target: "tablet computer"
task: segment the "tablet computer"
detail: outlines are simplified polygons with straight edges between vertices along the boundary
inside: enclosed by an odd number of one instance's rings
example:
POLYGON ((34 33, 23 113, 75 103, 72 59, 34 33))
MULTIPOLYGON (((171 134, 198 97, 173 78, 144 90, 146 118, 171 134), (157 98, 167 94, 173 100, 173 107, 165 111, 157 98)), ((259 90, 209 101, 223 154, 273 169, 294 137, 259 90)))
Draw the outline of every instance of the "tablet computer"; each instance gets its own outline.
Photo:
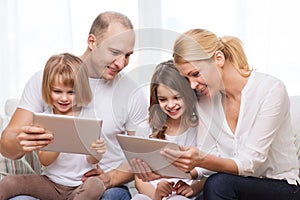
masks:
POLYGON ((40 149, 43 150, 61 152, 72 153, 87 154, 96 155, 96 151, 90 149, 90 144, 101 136, 102 120, 96 119, 84 118, 72 116, 51 114, 37 113, 33 113, 33 124, 44 128, 52 132, 54 136, 54 142, 40 149))
POLYGON ((174 177, 181 178, 186 178, 191 179, 190 173, 186 173, 180 170, 173 165, 164 157, 160 153, 161 150, 165 148, 180 149, 178 145, 169 141, 159 139, 139 137, 140 136, 134 136, 124 135, 118 134, 116 137, 130 165, 130 160, 134 158, 138 158, 144 160, 148 164, 152 171, 164 176, 174 177))

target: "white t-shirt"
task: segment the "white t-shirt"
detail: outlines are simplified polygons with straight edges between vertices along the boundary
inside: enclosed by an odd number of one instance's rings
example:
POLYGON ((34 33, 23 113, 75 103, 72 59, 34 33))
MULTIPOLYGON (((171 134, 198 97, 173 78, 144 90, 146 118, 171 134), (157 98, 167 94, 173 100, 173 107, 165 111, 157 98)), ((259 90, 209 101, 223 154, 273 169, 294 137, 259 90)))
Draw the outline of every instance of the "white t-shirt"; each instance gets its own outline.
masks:
MULTIPOLYGON (((81 179, 83 175, 83 174, 95 168, 96 166, 95 164, 91 164, 87 162, 87 156, 83 154, 64 153, 60 153, 57 159, 51 164, 47 166, 42 166, 42 174, 47 176, 50 180, 56 183, 66 186, 73 187, 78 186, 82 184, 82 180, 81 179)), ((88 109, 82 108, 81 113, 80 111, 79 117, 88 117, 90 116, 92 112, 88 109)), ((52 110, 49 106, 44 113, 48 113, 53 114, 52 110)))
MULTIPOLYGON (((281 81, 271 76, 257 72, 253 72, 242 92, 239 116, 235 132, 233 134, 227 123, 221 101, 221 94, 212 99, 205 97, 201 97, 199 101, 199 115, 200 119, 198 135, 198 147, 204 152, 214 154, 221 157, 233 159, 237 164, 240 175, 246 176, 263 177, 286 180, 291 184, 296 184, 299 179, 298 174, 299 166, 294 142, 295 138, 291 126, 289 97, 285 87, 281 81)), ((202 171, 198 169, 198 173, 202 171)))
MULTIPOLYGON (((112 81, 108 81, 101 79, 94 79, 90 78, 90 85, 94 96, 92 101, 86 108, 94 111, 95 118, 103 119, 102 136, 105 140, 107 149, 100 162, 100 167, 106 172, 116 168, 122 164, 125 160, 124 155, 115 136, 118 134, 125 134, 125 131, 135 131, 140 124, 144 123, 147 119, 147 113, 148 103, 143 92, 136 83, 123 74, 118 74, 112 81)), ((28 82, 24 90, 18 107, 34 112, 44 112, 47 107, 47 105, 43 102, 41 93, 42 71, 38 71, 28 82)))

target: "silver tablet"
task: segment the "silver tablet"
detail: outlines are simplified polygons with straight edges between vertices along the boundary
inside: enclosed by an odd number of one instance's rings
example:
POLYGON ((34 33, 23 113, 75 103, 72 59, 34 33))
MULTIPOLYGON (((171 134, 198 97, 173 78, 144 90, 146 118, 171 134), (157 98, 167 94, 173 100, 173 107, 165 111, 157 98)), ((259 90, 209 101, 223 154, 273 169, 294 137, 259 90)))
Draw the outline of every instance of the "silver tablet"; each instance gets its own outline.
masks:
POLYGON ((165 176, 191 179, 190 173, 186 173, 180 170, 173 165, 165 158, 160 154, 160 151, 165 148, 178 149, 180 148, 177 144, 164 140, 134 136, 124 135, 118 134, 116 137, 130 165, 130 159, 137 158, 141 159, 147 163, 151 169, 153 171, 161 175, 165 176))
POLYGON ((91 143, 100 137, 101 133, 102 124, 102 120, 96 119, 84 118, 62 115, 48 114, 34 113, 33 120, 33 124, 44 128, 48 130, 54 134, 54 142, 41 149, 42 150, 61 152, 73 153, 86 154, 90 154, 95 155, 96 153, 95 151, 90 149, 91 143))

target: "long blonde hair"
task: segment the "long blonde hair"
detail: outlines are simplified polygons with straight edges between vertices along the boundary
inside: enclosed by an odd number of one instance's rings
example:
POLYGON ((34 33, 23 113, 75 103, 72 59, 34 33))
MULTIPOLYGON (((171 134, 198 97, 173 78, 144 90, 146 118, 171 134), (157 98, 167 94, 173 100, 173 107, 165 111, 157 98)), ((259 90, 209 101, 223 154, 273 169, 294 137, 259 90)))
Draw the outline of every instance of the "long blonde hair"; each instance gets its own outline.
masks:
POLYGON ((179 37, 176 41, 174 45, 174 60, 176 64, 183 64, 187 62, 209 59, 213 57, 215 52, 219 50, 223 52, 226 61, 232 63, 236 69, 242 76, 246 77, 250 76, 252 69, 249 68, 249 66, 246 55, 242 46, 242 42, 237 37, 231 36, 224 36, 219 38, 213 33, 207 30, 203 29, 191 29, 179 37))

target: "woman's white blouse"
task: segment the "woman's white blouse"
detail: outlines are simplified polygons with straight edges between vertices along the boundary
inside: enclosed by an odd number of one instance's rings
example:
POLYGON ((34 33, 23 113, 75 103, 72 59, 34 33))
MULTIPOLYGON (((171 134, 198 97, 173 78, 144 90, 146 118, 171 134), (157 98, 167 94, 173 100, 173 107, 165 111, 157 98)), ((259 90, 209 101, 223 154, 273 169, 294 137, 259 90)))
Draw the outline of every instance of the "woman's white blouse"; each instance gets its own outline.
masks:
MULTIPOLYGON (((292 131, 290 115, 289 111, 290 107, 289 98, 285 86, 277 79, 268 75, 256 72, 252 72, 246 85, 243 89, 238 120, 235 132, 232 132, 227 123, 221 101, 221 94, 211 99, 202 96, 199 101, 199 112, 200 120, 197 145, 202 152, 216 155, 220 157, 229 158, 236 162, 240 175, 246 176, 263 177, 286 180, 291 184, 300 183, 298 175, 299 169, 299 165, 294 142, 295 138, 292 131)), ((196 171, 201 172, 201 168, 196 171)), ((205 174, 205 170, 203 170, 202 174, 205 174)))

